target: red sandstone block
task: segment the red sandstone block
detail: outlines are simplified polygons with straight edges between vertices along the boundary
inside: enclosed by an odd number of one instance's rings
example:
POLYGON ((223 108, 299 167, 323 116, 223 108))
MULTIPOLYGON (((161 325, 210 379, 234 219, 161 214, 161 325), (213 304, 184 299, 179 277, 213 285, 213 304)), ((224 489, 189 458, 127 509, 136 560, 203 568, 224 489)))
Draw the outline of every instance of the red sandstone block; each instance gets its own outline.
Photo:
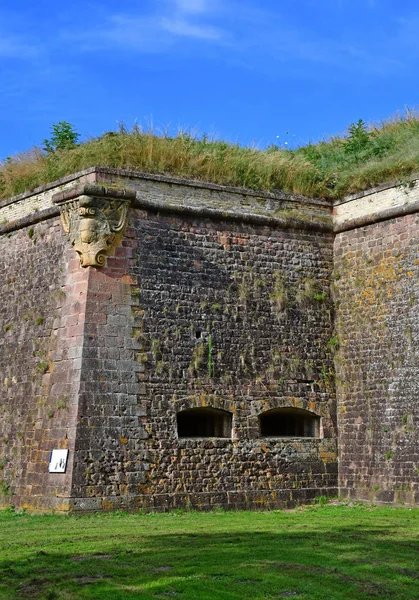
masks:
POLYGON ((75 283, 84 282, 88 285, 88 271, 79 267, 79 269, 78 270, 71 273, 68 278, 70 281, 66 282, 71 284, 75 283))
POLYGON ((132 239, 134 240, 124 240, 123 245, 123 246, 132 248, 136 248, 139 247, 139 243, 138 240, 132 239))
POLYGON ((96 293, 101 291, 101 280, 97 280, 92 278, 89 283, 89 288, 88 290, 89 300, 92 296, 92 294, 96 293))
POLYGON ((79 295, 85 295, 87 291, 87 286, 85 281, 80 281, 82 282, 78 282, 74 283, 71 287, 71 290, 73 297, 79 295))
POLYGON ((92 306, 97 308, 97 305, 102 304, 108 305, 112 295, 110 291, 103 291, 102 289, 94 292, 89 292, 89 296, 86 305, 89 310, 92 306))
MULTIPOLYGON (((106 314, 101 312, 102 313, 92 313, 88 312, 86 315, 86 325, 89 324, 106 324, 107 318, 106 314)), ((91 331, 90 327, 88 331, 91 331)))
POLYGON ((115 251, 115 255, 116 257, 120 257, 131 258, 133 255, 133 249, 127 246, 123 246, 121 247, 117 247, 115 251))
POLYGON ((84 332, 84 325, 80 324, 82 325, 77 325, 71 326, 67 328, 67 336, 71 337, 78 336, 82 336, 84 332))
POLYGON ((137 283, 137 281, 135 277, 134 279, 131 275, 125 274, 124 276, 123 274, 122 280, 123 282, 128 284, 131 285, 136 285, 137 283))
POLYGON ((125 305, 126 305, 128 301, 127 299, 128 293, 125 291, 122 291, 112 294, 112 303, 114 306, 125 305))
POLYGON ((65 306, 65 311, 67 315, 74 315, 74 314, 78 315, 84 312, 84 308, 85 304, 77 301, 76 302, 72 302, 65 306))
POLYGON ((81 346, 83 342, 83 340, 82 336, 75 336, 73 337, 66 337, 65 340, 65 345, 68 347, 81 346))
POLYGON ((127 270, 127 269, 124 262, 124 265, 119 268, 115 267, 111 269, 108 273, 108 277, 114 280, 122 279, 122 277, 126 274, 127 270))
POLYGON ((86 317, 85 312, 81 312, 83 313, 79 313, 78 318, 78 325, 81 325, 85 323, 86 317))
POLYGON ((66 317, 64 317, 63 321, 63 325, 68 328, 79 324, 79 317, 80 319, 81 315, 77 314, 66 317))
POLYGON ((119 258, 114 256, 115 257, 109 257, 107 260, 107 269, 105 270, 109 271, 115 268, 119 270, 124 262, 123 260, 119 258))
MULTIPOLYGON (((82 268, 80 265, 80 260, 77 258, 71 258, 73 259, 69 260, 67 270, 69 273, 76 272, 82 269, 82 268)), ((72 254, 74 254, 74 251, 72 251, 72 254)))
POLYGON ((98 269, 90 269, 89 285, 90 284, 94 282, 102 282, 106 280, 107 276, 108 266, 106 265, 105 267, 98 269))

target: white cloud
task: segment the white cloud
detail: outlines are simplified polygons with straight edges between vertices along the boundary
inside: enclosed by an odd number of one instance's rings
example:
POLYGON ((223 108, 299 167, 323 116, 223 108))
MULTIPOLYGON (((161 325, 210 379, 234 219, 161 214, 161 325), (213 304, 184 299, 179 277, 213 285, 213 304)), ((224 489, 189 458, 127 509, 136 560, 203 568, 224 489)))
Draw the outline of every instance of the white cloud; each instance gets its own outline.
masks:
POLYGON ((194 14, 200 14, 205 13, 208 9, 208 4, 207 0, 175 0, 176 7, 180 12, 194 14))
MULTIPOLYGON (((269 10, 252 0, 229 0, 222 3, 217 0, 155 0, 153 12, 123 12, 111 15, 102 13, 96 20, 95 24, 80 30, 63 32, 57 37, 65 44, 71 45, 72 51, 108 51, 127 50, 140 53, 162 53, 185 51, 182 42, 194 43, 201 42, 195 51, 200 52, 216 45, 228 49, 224 57, 227 62, 245 68, 271 71, 274 63, 293 63, 293 69, 304 71, 306 65, 308 78, 311 72, 311 65, 317 64, 335 68, 336 75, 352 72, 384 76, 408 70, 412 59, 419 51, 419 45, 417 41, 418 25, 415 19, 396 22, 389 33, 381 27, 373 28, 369 36, 351 26, 339 34, 326 27, 321 33, 308 21, 301 22, 293 12, 280 7, 269 10), (410 48, 410 56, 406 58, 406 48, 410 48)), ((330 6, 346 0, 324 0, 330 6)), ((364 6, 372 4, 378 0, 363 0, 364 6)), ((314 0, 301 0, 314 6, 314 0)))
MULTIPOLYGON (((170 5, 166 3, 158 3, 159 10, 151 14, 133 14, 123 13, 110 15, 101 23, 97 23, 96 27, 76 33, 62 33, 63 39, 74 41, 81 50, 92 51, 114 48, 128 48, 146 53, 165 52, 172 49, 182 39, 201 40, 210 43, 221 43, 227 34, 223 29, 213 25, 206 15, 208 8, 208 0, 171 0, 170 5)), ((211 3, 211 11, 215 5, 211 3)))
POLYGON ((216 28, 208 25, 193 24, 182 18, 168 19, 170 18, 164 18, 161 22, 163 29, 172 34, 179 36, 196 38, 210 40, 219 40, 222 36, 222 31, 216 28))
POLYGON ((80 38, 84 41, 83 49, 94 49, 103 47, 107 47, 110 42, 113 46, 120 47, 128 47, 142 51, 149 52, 153 52, 166 49, 170 44, 170 40, 165 36, 161 34, 162 26, 161 19, 150 17, 141 17, 137 18, 123 15, 114 15, 110 19, 95 31, 95 30, 81 34, 80 38))

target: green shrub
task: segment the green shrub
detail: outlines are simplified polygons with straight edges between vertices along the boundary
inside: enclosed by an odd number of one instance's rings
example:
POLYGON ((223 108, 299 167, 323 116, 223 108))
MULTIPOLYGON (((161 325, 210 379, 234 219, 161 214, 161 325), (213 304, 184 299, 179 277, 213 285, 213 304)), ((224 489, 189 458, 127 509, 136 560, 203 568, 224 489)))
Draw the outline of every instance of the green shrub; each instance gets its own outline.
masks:
POLYGON ((362 119, 359 119, 357 123, 353 123, 348 127, 349 135, 344 145, 344 150, 345 154, 351 155, 356 157, 360 157, 362 153, 371 147, 371 142, 370 135, 367 130, 366 125, 362 119))
POLYGON ((51 153, 61 150, 67 150, 75 147, 80 136, 75 130, 71 124, 65 121, 61 121, 52 125, 51 130, 52 134, 50 138, 44 140, 44 148, 46 152, 51 153))

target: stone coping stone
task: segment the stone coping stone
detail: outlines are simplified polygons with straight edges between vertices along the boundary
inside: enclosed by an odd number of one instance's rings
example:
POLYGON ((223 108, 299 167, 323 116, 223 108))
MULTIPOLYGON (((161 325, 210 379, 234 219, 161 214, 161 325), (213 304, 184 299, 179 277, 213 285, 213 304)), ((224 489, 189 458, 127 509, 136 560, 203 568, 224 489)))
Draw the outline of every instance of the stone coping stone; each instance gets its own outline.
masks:
POLYGON ((197 180, 163 174, 157 174, 149 173, 128 169, 121 169, 106 167, 94 166, 63 177, 59 179, 6 199, 0 200, 0 209, 8 205, 26 198, 52 189, 66 184, 93 173, 97 174, 112 175, 123 177, 129 177, 159 182, 169 183, 226 192, 252 196, 308 203, 320 206, 332 206, 331 201, 319 198, 310 198, 300 194, 286 193, 276 189, 273 193, 265 190, 254 190, 243 187, 223 185, 197 180))

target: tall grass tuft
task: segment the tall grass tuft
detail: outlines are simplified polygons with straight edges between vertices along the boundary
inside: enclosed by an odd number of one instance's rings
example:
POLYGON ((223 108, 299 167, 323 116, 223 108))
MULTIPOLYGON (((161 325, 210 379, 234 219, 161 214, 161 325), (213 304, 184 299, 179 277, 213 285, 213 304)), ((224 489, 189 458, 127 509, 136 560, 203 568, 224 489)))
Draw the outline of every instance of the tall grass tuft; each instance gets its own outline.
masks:
POLYGON ((407 178, 419 171, 419 112, 408 110, 403 114, 367 127, 361 120, 349 127, 348 135, 290 150, 280 149, 273 147, 263 150, 210 139, 181 131, 175 137, 134 126, 130 131, 122 126, 115 132, 110 132, 69 149, 46 152, 36 147, 29 151, 0 161, 0 197, 6 198, 55 180, 72 173, 95 165, 99 166, 132 169, 142 172, 168 174, 203 181, 269 191, 280 190, 312 196, 333 199, 383 183, 407 178))

